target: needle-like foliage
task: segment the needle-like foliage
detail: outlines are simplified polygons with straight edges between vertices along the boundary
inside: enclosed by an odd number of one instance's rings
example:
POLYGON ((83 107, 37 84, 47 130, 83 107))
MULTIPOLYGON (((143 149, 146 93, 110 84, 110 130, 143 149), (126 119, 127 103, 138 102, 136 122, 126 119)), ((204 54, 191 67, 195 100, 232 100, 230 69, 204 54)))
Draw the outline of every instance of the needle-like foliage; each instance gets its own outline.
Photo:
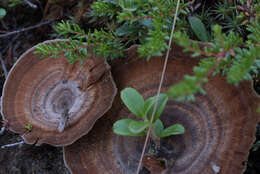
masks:
MULTIPOLYGON (((182 0, 180 6, 180 11, 178 16, 174 41, 178 44, 184 47, 184 51, 188 51, 193 53, 193 57, 204 56, 205 58, 200 60, 199 65, 193 68, 193 75, 185 75, 183 81, 172 86, 168 91, 169 96, 181 101, 188 100, 195 101, 195 94, 199 92, 204 94, 203 85, 208 82, 208 77, 220 74, 226 77, 228 83, 237 84, 243 80, 253 79, 252 74, 257 74, 260 67, 260 24, 259 20, 260 8, 260 0, 231 2, 229 1, 220 1, 210 5, 203 1, 186 1, 182 0), (210 42, 209 46, 201 49, 196 41, 191 41, 191 39, 197 39, 210 42), (212 22, 206 22, 205 17, 210 18, 212 22)), ((77 60, 82 61, 87 57, 93 54, 104 57, 108 59, 114 59, 123 55, 123 50, 134 44, 139 44, 138 50, 140 57, 144 57, 148 60, 153 56, 161 56, 167 48, 167 43, 170 33, 170 28, 176 9, 176 1, 170 0, 98 0, 92 4, 90 15, 91 19, 99 20, 104 22, 101 28, 87 31, 83 30, 79 25, 70 21, 63 21, 57 24, 54 28, 59 37, 69 39, 59 44, 55 43, 47 45, 39 45, 36 50, 39 55, 55 57, 60 54, 64 54, 72 64, 77 60)))

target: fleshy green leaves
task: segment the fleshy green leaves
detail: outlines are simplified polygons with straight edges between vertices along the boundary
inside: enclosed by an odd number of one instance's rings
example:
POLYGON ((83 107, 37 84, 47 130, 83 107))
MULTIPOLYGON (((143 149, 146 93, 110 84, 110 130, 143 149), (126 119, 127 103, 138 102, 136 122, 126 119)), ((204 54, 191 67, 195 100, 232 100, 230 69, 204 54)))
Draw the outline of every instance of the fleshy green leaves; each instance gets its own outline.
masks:
POLYGON ((124 103, 132 113, 138 117, 145 119, 144 110, 144 100, 143 98, 135 89, 131 88, 126 88, 122 91, 121 92, 121 98, 124 103))
POLYGON ((174 124, 176 125, 173 125, 163 130, 162 134, 160 135, 161 139, 162 137, 166 137, 172 135, 177 135, 182 134, 186 131, 185 130, 183 126, 179 124, 174 124))
POLYGON ((146 100, 143 99, 142 95, 138 93, 139 92, 132 88, 126 88, 121 91, 121 98, 123 102, 132 113, 139 118, 143 120, 133 120, 129 118, 119 120, 113 124, 113 130, 115 134, 126 136, 141 136, 146 134, 149 126, 153 126, 154 135, 159 138, 166 137, 171 135, 175 135, 184 133, 184 127, 179 124, 173 125, 165 129, 164 128, 163 124, 159 118, 163 112, 164 109, 168 100, 168 96, 165 94, 160 94, 158 98, 158 102, 156 108, 154 117, 153 121, 151 118, 154 111, 154 107, 156 102, 156 96, 150 97, 146 100))
POLYGON ((156 137, 160 137, 163 132, 164 127, 162 122, 159 118, 158 121, 157 119, 153 125, 153 127, 154 133, 156 137))
MULTIPOLYGON (((136 116, 145 120, 147 119, 150 120, 153 112, 156 98, 156 96, 148 98, 145 102, 143 98, 135 89, 131 88, 125 88, 125 89, 121 91, 121 98, 124 103, 132 113, 136 116)), ((158 100, 158 102, 156 110, 154 117, 154 121, 156 121, 162 113, 166 104, 168 100, 168 96, 165 94, 160 94, 158 100)))
POLYGON ((154 133, 156 137, 161 138, 167 137, 172 135, 176 135, 183 134, 185 132, 185 128, 181 125, 179 124, 175 124, 165 129, 164 128, 162 121, 158 119, 153 125, 154 133))
POLYGON ((208 41, 209 40, 208 38, 208 34, 206 29, 204 25, 201 20, 197 17, 193 16, 190 16, 188 19, 191 27, 193 31, 196 35, 198 39, 204 42, 208 41))
POLYGON ((134 120, 130 119, 121 119, 114 123, 113 128, 114 133, 119 134, 117 135, 130 136, 141 136, 145 135, 145 132, 139 133, 134 133, 129 130, 129 124, 134 120))
MULTIPOLYGON (((168 96, 165 94, 160 94, 158 98, 158 105, 157 103, 156 111, 154 117, 153 122, 157 120, 159 118, 163 111, 165 107, 168 100, 168 96)), ((146 100, 145 103, 150 103, 148 104, 152 106, 148 107, 150 108, 146 110, 146 115, 147 113, 148 120, 151 120, 151 118, 154 108, 156 97, 156 96, 152 97, 151 97, 146 100)))
POLYGON ((133 133, 137 134, 143 132, 146 128, 150 126, 150 122, 139 121, 133 120, 129 123, 129 130, 133 133))

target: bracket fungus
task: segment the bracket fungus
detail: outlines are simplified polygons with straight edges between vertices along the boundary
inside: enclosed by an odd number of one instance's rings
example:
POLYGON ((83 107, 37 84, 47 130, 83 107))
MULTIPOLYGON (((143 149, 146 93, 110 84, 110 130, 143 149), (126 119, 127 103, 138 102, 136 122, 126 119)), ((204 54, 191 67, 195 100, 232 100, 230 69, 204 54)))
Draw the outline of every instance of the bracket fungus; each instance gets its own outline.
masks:
MULTIPOLYGON (((161 140, 161 147, 165 148, 173 163, 172 167, 159 172, 151 171, 151 173, 184 174, 241 174, 245 167, 242 163, 247 160, 248 152, 254 140, 255 128, 259 117, 256 112, 257 106, 259 99, 253 90, 250 82, 243 82, 236 87, 227 83, 224 77, 220 76, 209 77, 209 81, 204 87, 206 95, 196 94, 196 101, 192 103, 178 102, 172 99, 169 100, 161 117, 163 123, 167 126, 177 123, 182 124, 185 128, 185 134, 169 137, 161 140)), ((133 116, 123 104, 117 94, 112 107, 95 125, 88 135, 84 136, 73 144, 69 146, 64 147, 64 160, 71 173, 78 174, 104 174, 131 174, 135 173, 141 153, 144 142, 144 137, 131 137, 119 136, 113 133, 112 127, 114 122, 120 119, 133 116)), ((146 98, 155 95, 158 86, 164 59, 160 57, 154 57, 149 61, 142 59, 136 59, 135 48, 129 49, 130 59, 127 63, 123 61, 112 64, 112 72, 119 91, 127 87, 132 87, 136 89, 146 98)), ((183 79, 184 74, 192 74, 192 70, 193 66, 198 64, 198 59, 191 59, 189 54, 183 52, 181 48, 174 46, 173 51, 171 51, 167 67, 164 84, 162 90, 165 91, 173 84, 177 83, 183 79)), ((151 166, 146 166, 147 158, 141 173, 147 173, 146 169, 151 169, 151 166)), ((150 150, 148 145, 147 152, 150 150)))
MULTIPOLYGON (((103 58, 94 56, 86 59, 82 65, 78 62, 72 65, 67 60, 62 54, 56 58, 47 57, 41 60, 40 55, 34 54, 35 48, 32 48, 23 54, 11 70, 5 83, 2 96, 1 111, 4 119, 8 121, 12 131, 21 134, 25 142, 30 144, 35 143, 38 145, 45 143, 57 146, 69 145, 88 132, 92 127, 97 119, 99 119, 111 106, 117 90, 110 71, 110 67, 103 58)), ((62 40, 54 40, 52 41, 46 41, 45 43, 59 42, 62 40)))

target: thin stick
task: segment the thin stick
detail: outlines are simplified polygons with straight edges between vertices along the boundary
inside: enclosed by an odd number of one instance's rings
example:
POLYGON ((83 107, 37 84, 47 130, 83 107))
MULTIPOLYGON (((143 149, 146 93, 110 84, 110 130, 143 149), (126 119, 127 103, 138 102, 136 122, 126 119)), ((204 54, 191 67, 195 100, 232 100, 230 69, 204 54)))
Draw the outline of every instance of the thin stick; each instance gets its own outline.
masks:
POLYGON ((45 25, 47 25, 53 22, 54 21, 56 21, 52 19, 52 20, 45 21, 40 23, 33 26, 27 27, 28 28, 23 28, 19 30, 14 31, 4 34, 0 34, 0 38, 2 38, 12 35, 17 34, 21 32, 23 32, 37 28, 41 27, 45 25))
POLYGON ((0 52, 0 60, 2 68, 5 78, 6 79, 7 79, 8 73, 7 69, 6 68, 5 64, 2 58, 2 54, 0 52))
POLYGON ((28 0, 23 0, 24 2, 25 3, 32 8, 36 9, 37 7, 38 6, 34 4, 28 0))
POLYGON ((9 33, 6 31, 0 30, 0 33, 9 33))
MULTIPOLYGON (((169 56, 170 49, 171 47, 172 39, 175 28, 176 21, 179 7, 180 1, 181 0, 178 0, 177 3, 176 12, 175 14, 173 23, 171 33, 167 51, 164 63, 161 77, 155 101, 155 105, 154 106, 152 115, 151 120, 152 121, 153 121, 156 110, 157 104, 158 106, 158 101, 161 89, 163 83, 166 70, 166 68, 169 56)), ((139 174, 141 168, 142 162, 142 160, 144 156, 145 151, 149 138, 151 132, 152 126, 150 126, 147 133, 145 141, 142 152, 138 166, 136 173, 137 174, 139 174)))
POLYGON ((1 50, 0 51, 2 54, 6 53, 8 49, 9 49, 11 44, 13 44, 13 42, 15 42, 18 38, 20 35, 21 34, 19 34, 15 35, 14 37, 12 37, 11 41, 10 39, 6 47, 1 50))
POLYGON ((3 126, 0 131, 0 135, 3 135, 6 129, 4 126, 3 126))
POLYGON ((24 144, 24 141, 19 141, 21 142, 12 143, 14 144, 9 144, 1 146, 1 149, 6 149, 4 148, 12 147, 24 144))
POLYGON ((42 3, 38 0, 35 0, 38 4, 41 11, 42 13, 43 11, 42 3))
POLYGON ((45 6, 44 12, 43 13, 43 17, 45 17, 48 11, 50 3, 49 4, 49 0, 48 0, 45 6))
MULTIPOLYGON (((6 129, 6 126, 2 125, 2 127, 0 131, 0 135, 3 135, 6 129)), ((2 101, 1 102, 2 98, 3 97, 0 97, 0 104, 2 101)), ((1 104, 0 106, 0 111, 1 109, 1 104)))

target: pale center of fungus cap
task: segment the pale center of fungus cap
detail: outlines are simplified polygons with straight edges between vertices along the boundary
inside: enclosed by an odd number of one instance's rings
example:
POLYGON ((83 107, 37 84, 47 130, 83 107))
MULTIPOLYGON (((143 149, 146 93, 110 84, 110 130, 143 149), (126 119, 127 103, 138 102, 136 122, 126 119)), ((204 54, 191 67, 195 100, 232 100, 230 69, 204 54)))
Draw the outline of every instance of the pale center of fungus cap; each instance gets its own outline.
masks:
POLYGON ((70 120, 77 116, 77 114, 81 108, 83 104, 84 100, 84 94, 78 87, 78 82, 70 80, 59 80, 50 87, 48 89, 45 94, 40 96, 39 104, 39 108, 38 108, 42 114, 42 118, 38 118, 36 119, 44 120, 49 122, 53 122, 57 123, 60 119, 63 112, 67 109, 69 113, 70 120))

